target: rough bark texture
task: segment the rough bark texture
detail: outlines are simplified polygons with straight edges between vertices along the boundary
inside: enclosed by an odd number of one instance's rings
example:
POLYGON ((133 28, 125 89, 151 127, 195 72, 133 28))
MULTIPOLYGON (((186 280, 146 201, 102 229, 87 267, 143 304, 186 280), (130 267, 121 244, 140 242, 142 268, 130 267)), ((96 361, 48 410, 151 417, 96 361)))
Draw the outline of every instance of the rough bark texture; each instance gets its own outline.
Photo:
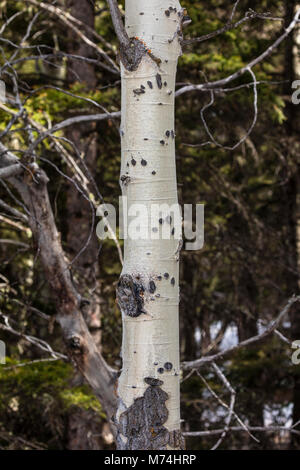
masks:
MULTIPOLYGON (((180 432, 179 379, 179 339, 178 314, 179 292, 179 254, 181 243, 181 221, 168 210, 162 210, 150 224, 150 217, 141 219, 141 229, 146 235, 146 239, 125 239, 123 270, 117 290, 117 300, 123 316, 122 372, 118 384, 119 403, 116 417, 119 449, 178 449, 184 447, 180 432), (162 230, 169 230, 169 239, 162 239, 162 230)), ((147 209, 150 216, 152 204, 177 204, 177 192, 175 158, 174 95, 177 60, 181 51, 178 37, 181 30, 182 11, 177 0, 165 1, 127 0, 125 28, 130 42, 130 50, 121 50, 122 74, 122 115, 121 130, 122 156, 120 184, 128 205, 128 214, 133 204, 143 204, 147 209)))

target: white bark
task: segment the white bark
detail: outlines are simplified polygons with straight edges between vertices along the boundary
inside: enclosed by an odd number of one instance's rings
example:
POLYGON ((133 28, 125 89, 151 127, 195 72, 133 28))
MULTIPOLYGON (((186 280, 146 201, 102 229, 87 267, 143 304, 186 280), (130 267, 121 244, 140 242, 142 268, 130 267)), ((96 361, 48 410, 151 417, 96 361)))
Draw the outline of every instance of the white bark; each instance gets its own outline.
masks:
MULTIPOLYGON (((142 219, 142 225, 148 234, 147 240, 125 240, 123 269, 118 288, 118 299, 123 319, 122 371, 118 384, 119 405, 116 417, 120 434, 118 446, 124 449, 148 449, 179 448, 183 445, 180 435, 179 367, 179 332, 178 315, 179 293, 179 261, 181 222, 171 213, 165 212, 150 223, 150 219, 142 219), (171 234, 168 240, 161 240, 161 231, 168 229, 171 234), (158 227, 157 240, 153 240, 155 227, 158 227)), ((144 204, 150 216, 152 204, 177 204, 177 192, 175 156, 174 103, 176 67, 181 50, 178 38, 182 13, 178 0, 126 0, 126 28, 129 38, 136 37, 144 41, 151 54, 145 53, 136 71, 129 71, 122 63, 122 111, 121 134, 122 147, 121 184, 123 195, 127 197, 128 213, 133 204, 144 204)))

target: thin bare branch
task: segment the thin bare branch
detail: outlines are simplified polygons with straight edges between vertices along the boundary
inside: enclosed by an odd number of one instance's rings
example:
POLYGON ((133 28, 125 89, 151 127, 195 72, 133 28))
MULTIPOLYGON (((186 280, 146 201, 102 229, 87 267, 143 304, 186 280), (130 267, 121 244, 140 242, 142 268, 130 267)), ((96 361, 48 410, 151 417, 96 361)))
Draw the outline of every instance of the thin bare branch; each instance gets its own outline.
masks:
POLYGON ((263 340, 275 331, 280 324, 283 319, 288 313, 294 304, 300 301, 300 296, 292 296, 288 301, 284 308, 281 311, 276 320, 272 321, 268 326, 263 333, 259 334, 239 343, 239 344, 228 349, 211 356, 205 356, 199 359, 192 361, 185 362, 181 365, 183 370, 197 369, 207 364, 217 361, 217 360, 226 358, 237 352, 239 350, 263 340))
POLYGON ((181 88, 176 92, 175 96, 177 97, 187 92, 196 90, 198 91, 209 90, 221 87, 238 78, 268 57, 270 56, 294 29, 299 21, 300 15, 300 9, 299 9, 290 24, 273 44, 271 45, 260 55, 238 71, 223 79, 198 85, 189 85, 181 88))
POLYGON ((108 5, 109 5, 111 16, 115 31, 120 43, 123 47, 129 47, 130 40, 126 31, 118 5, 117 0, 107 0, 108 5))

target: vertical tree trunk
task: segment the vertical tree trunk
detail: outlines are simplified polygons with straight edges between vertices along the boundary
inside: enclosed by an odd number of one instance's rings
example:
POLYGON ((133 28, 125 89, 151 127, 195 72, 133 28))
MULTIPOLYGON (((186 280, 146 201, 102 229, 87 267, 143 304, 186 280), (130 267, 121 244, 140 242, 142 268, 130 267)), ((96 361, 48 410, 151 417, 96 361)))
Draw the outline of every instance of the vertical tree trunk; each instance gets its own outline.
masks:
MULTIPOLYGON (((83 296, 89 298, 90 304, 85 307, 85 318, 89 327, 92 331, 95 342, 100 346, 101 337, 100 332, 100 304, 99 300, 100 284, 97 280, 99 273, 99 267, 96 255, 99 244, 95 233, 94 233, 84 253, 79 257, 74 266, 79 279, 83 296)), ((91 222, 91 212, 90 205, 71 184, 67 192, 68 226, 67 243, 71 253, 74 257, 85 244, 89 233, 91 222)), ((72 141, 84 159, 85 163, 91 174, 95 176, 97 164, 97 142, 96 123, 86 123, 68 128, 65 136, 72 141)), ((79 82, 89 91, 93 90, 97 83, 97 78, 94 64, 68 58, 67 76, 70 83, 79 82)), ((94 29, 94 0, 67 0, 67 5, 72 16, 94 29)), ((93 56, 93 49, 81 41, 73 31, 68 30, 68 54, 82 56, 88 58, 93 56)))
MULTIPOLYGON (((77 260, 73 267, 74 277, 80 279, 81 294, 89 299, 89 305, 85 304, 84 313, 85 319, 96 345, 100 350, 101 344, 101 326, 99 268, 98 261, 96 256, 99 243, 94 233, 85 251, 77 260)), ((89 204, 72 184, 67 191, 68 227, 67 240, 69 252, 75 257, 85 243, 91 226, 91 213, 89 204)), ((95 412, 80 410, 71 413, 68 421, 67 446, 69 450, 91 449, 98 450, 103 448, 103 443, 99 437, 103 423, 99 424, 99 418, 95 412), (95 432, 95 421, 99 429, 95 432), (98 437, 92 437, 96 433, 98 437)), ((96 123, 85 123, 68 128, 65 135, 75 146, 84 159, 86 165, 94 177, 97 165, 97 142, 96 123)), ((94 64, 69 58, 67 65, 67 76, 69 83, 81 82, 87 92, 96 88, 97 78, 94 64)), ((67 0, 66 5, 73 17, 81 21, 90 27, 94 29, 94 0, 67 0)), ((68 32, 67 50, 69 54, 86 57, 94 57, 93 49, 82 41, 70 28, 68 32)), ((79 383, 83 378, 77 373, 74 378, 74 383, 79 383)), ((89 37, 89 32, 84 32, 89 37)))
MULTIPOLYGON (((181 223, 176 223, 174 215, 164 211, 150 222, 150 217, 141 219, 141 230, 146 229, 148 240, 126 238, 124 250, 124 264, 117 290, 117 296, 123 319, 122 371, 118 384, 118 410, 116 416, 119 449, 178 449, 184 447, 180 431, 179 370, 179 334, 178 315, 179 293, 179 259, 181 223), (169 226, 170 239, 161 240, 161 230, 169 226), (153 240, 153 234, 160 239, 153 240)), ((181 27, 182 11, 178 0, 126 0, 126 27, 134 57, 142 55, 134 65, 126 64, 126 58, 122 60, 122 108, 121 139, 122 143, 121 184, 123 195, 127 197, 128 213, 133 204, 145 205, 150 215, 152 204, 165 204, 172 205, 177 203, 177 192, 175 158, 174 103, 175 78, 178 57, 181 51, 178 35, 181 27)))

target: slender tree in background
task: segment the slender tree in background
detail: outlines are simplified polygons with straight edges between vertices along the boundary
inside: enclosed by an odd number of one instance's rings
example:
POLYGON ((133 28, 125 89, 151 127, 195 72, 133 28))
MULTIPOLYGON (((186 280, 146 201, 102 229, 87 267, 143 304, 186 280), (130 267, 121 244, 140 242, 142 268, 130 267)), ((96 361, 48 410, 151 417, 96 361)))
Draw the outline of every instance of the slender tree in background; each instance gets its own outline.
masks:
POLYGON ((163 205, 175 208, 178 203, 175 158, 174 103, 177 60, 181 50, 179 39, 184 14, 178 1, 144 1, 126 0, 125 28, 115 1, 110 1, 111 14, 120 43, 121 72, 122 76, 122 119, 120 128, 122 151, 121 174, 120 180, 123 194, 126 198, 129 214, 132 205, 136 204, 146 208, 149 217, 141 216, 141 231, 144 236, 137 240, 128 234, 124 249, 124 264, 117 291, 118 302, 123 316, 122 372, 118 382, 118 408, 116 419, 119 434, 118 439, 119 449, 181 449, 183 444, 180 432, 179 363, 179 326, 178 315, 179 293, 179 255, 181 244, 180 220, 175 210, 171 213, 163 209, 163 205), (153 205, 161 205, 162 213, 153 214, 153 205), (169 240, 161 237, 166 227, 169 233, 169 240))

